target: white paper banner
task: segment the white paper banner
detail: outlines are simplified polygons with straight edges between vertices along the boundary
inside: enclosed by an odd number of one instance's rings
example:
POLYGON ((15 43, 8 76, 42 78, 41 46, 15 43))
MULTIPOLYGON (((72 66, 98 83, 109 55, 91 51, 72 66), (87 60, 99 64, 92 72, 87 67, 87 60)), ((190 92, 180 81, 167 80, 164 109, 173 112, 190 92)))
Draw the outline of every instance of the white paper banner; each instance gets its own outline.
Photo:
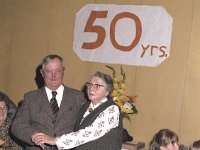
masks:
POLYGON ((158 66, 162 62, 169 57, 170 51, 170 47, 172 28, 173 19, 172 18, 163 7, 157 6, 131 5, 124 5, 102 4, 88 4, 83 7, 76 15, 74 34, 73 48, 81 60, 86 61, 98 62, 116 64, 122 64, 142 66, 158 66))

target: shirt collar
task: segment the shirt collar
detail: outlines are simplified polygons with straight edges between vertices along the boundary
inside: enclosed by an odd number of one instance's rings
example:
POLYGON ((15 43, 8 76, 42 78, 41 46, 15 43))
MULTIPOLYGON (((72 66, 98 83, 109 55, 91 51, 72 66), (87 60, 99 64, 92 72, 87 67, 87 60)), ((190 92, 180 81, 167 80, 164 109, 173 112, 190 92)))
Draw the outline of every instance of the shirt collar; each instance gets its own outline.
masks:
MULTIPOLYGON (((63 92, 64 90, 64 86, 61 84, 59 88, 56 90, 55 91, 57 92, 56 99, 58 96, 59 100, 61 98, 62 99, 63 92), (59 99, 59 97, 60 97, 60 98, 59 99)), ((47 94, 49 101, 52 97, 52 90, 51 90, 47 87, 45 85, 45 90, 47 94)))

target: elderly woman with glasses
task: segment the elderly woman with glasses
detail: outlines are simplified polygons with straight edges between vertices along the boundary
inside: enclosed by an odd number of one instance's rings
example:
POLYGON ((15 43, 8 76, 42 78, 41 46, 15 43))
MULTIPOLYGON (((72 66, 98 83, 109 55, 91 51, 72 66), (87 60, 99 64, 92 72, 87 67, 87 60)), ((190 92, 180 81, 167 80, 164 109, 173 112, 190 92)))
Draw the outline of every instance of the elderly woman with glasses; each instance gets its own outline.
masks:
POLYGON ((0 149, 11 150, 21 150, 22 148, 13 141, 11 137, 9 129, 10 129, 11 122, 11 118, 9 117, 8 116, 9 104, 9 100, 7 95, 1 92, 0 93, 0 149))
POLYGON ((111 95, 113 91, 113 82, 112 78, 108 75, 100 72, 96 72, 90 79, 86 84, 87 90, 87 94, 89 101, 84 104, 81 108, 75 125, 74 132, 67 134, 65 134, 59 137, 51 137, 42 133, 38 133, 34 138, 34 142, 39 145, 46 146, 43 144, 57 145, 58 149, 68 149, 75 148, 75 150, 121 150, 122 142, 122 120, 121 116, 120 109, 115 103, 112 98, 111 95))

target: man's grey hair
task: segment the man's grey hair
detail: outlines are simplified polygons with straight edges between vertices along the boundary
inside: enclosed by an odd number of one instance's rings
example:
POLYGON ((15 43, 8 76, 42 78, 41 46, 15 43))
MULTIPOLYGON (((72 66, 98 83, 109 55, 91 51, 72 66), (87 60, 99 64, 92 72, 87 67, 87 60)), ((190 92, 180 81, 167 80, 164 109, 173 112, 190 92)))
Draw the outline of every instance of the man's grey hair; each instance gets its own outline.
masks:
POLYGON ((60 60, 61 63, 63 67, 63 71, 65 69, 63 65, 63 58, 61 56, 54 54, 53 54, 46 56, 42 61, 42 70, 43 70, 45 65, 49 63, 49 61, 54 60, 52 59, 56 59, 60 60))

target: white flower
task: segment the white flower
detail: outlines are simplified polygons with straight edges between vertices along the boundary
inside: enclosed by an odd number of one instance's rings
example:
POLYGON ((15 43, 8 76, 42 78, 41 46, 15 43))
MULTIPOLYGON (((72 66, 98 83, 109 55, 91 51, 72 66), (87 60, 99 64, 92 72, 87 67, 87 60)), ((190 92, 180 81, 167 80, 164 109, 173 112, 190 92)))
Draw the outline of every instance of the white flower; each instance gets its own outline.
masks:
POLYGON ((131 104, 127 102, 124 104, 124 107, 131 110, 133 108, 131 104))

